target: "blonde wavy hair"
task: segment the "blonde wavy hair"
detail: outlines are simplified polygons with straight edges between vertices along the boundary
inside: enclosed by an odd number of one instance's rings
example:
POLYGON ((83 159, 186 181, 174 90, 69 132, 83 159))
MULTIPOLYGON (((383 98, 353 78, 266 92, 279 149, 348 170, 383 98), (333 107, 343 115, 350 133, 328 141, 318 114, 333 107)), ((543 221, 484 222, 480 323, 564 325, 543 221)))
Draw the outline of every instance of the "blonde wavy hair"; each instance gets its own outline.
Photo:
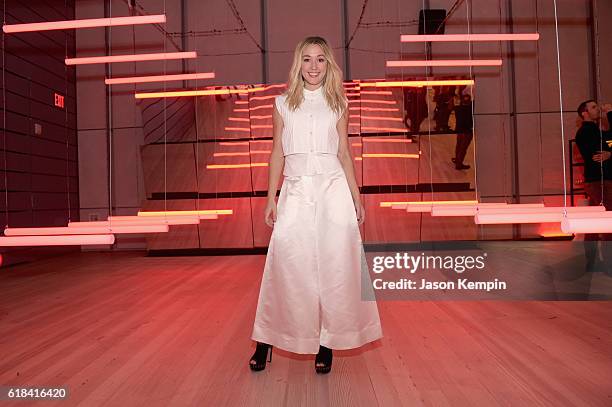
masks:
POLYGON ((330 108, 341 116, 348 104, 343 85, 343 74, 336 62, 331 48, 323 37, 312 36, 304 39, 296 46, 292 65, 290 70, 286 93, 287 97, 287 104, 291 110, 296 110, 301 104, 303 100, 303 91, 305 83, 301 73, 302 55, 305 48, 310 45, 316 45, 320 46, 327 61, 327 67, 325 76, 322 84, 324 96, 330 108))

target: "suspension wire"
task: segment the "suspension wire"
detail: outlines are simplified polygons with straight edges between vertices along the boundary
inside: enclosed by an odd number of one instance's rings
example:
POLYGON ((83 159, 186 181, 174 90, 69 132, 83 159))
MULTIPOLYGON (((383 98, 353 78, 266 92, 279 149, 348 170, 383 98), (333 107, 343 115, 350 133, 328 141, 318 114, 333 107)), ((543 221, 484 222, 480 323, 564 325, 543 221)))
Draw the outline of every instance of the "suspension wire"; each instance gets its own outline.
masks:
MULTIPOLYGON (((3 143, 4 177, 5 199, 5 229, 9 227, 8 198, 8 178, 7 173, 8 169, 7 165, 6 142, 6 88, 5 72, 6 68, 6 49, 5 34, 3 29, 2 34, 2 77, 3 111, 3 143)), ((3 24, 6 24, 6 0, 3 1, 3 24)))
MULTIPOLYGON (((472 146, 473 145, 474 182, 476 201, 481 202, 478 189, 477 153, 476 155, 477 139, 475 121, 475 112, 474 89, 474 84, 470 85, 469 84, 471 104, 472 128, 471 130, 473 138, 472 146)), ((472 30, 471 26, 472 10, 472 4, 471 0, 466 1, 466 8, 467 30, 469 40, 468 43, 468 49, 469 59, 472 60, 473 54, 473 43, 471 39, 472 30)), ((469 66, 470 80, 475 83, 474 78, 473 67, 469 66)), ((460 95, 461 100, 463 95, 460 95)))
MULTIPOLYGON (((69 158, 69 142, 68 119, 68 108, 65 102, 68 97, 68 66, 64 63, 65 83, 64 103, 65 117, 65 124, 66 146, 66 179, 67 193, 68 215, 68 223, 70 223, 71 219, 70 185, 69 158)), ((68 59, 68 33, 64 31, 65 43, 65 58, 68 59)), ((67 8, 67 0, 65 0, 65 8, 67 8)))
MULTIPOLYGON (((567 208, 567 187, 566 168, 565 145, 565 133, 563 113, 564 113, 563 106, 562 80, 560 56, 559 33, 558 21, 557 0, 553 0, 554 9, 555 27, 557 62, 559 92, 560 114, 562 157, 563 180, 564 196, 564 208, 567 208)), ((564 214, 566 214, 566 209, 564 209, 564 214)))
MULTIPOLYGON (((506 161, 508 148, 506 128, 507 122, 507 117, 510 113, 502 113, 502 123, 501 123, 503 146, 503 192, 504 202, 508 203, 508 166, 506 161)), ((509 90, 506 89, 504 80, 502 78, 501 85, 501 91, 499 94, 500 107, 503 112, 506 110, 503 106, 507 103, 503 95, 509 94, 509 90)), ((502 24, 503 13, 502 0, 498 0, 498 8, 499 22, 500 28, 502 24)), ((503 43, 498 41, 498 48, 500 57, 503 56, 503 43)), ((485 229, 483 225, 481 229, 485 229)))
MULTIPOLYGON (((113 121, 112 90, 112 86, 107 86, 108 102, 108 126, 109 144, 108 148, 109 156, 109 189, 108 193, 109 197, 109 214, 108 219, 109 228, 112 228, 112 178, 113 156, 113 121)), ((108 54, 112 56, 112 26, 108 26, 108 54)), ((106 66, 108 74, 108 77, 112 77, 112 64, 107 62, 106 66)), ((109 17, 112 17, 112 0, 108 0, 109 13, 109 17)))
MULTIPOLYGON (((541 108, 542 104, 541 91, 540 86, 537 87, 538 97, 538 104, 539 108, 538 117, 539 143, 540 171, 540 186, 542 193, 542 199, 544 202, 544 170, 542 161, 543 155, 542 125, 542 115, 541 108)), ((539 41, 536 41, 535 45, 536 47, 536 62, 538 83, 540 83, 540 52, 539 41)), ((538 0, 535 0, 535 18, 536 32, 540 33, 539 21, 538 4, 538 0)))
MULTIPOLYGON (((164 129, 164 214, 167 218, 167 154, 167 98, 164 98, 163 105, 164 129)), ((168 60, 164 59, 163 64, 163 70, 165 76, 167 73, 167 61, 168 60)), ((167 51, 166 37, 164 34, 163 41, 163 48, 165 54, 167 51)), ((167 82, 168 81, 164 80, 163 88, 165 93, 167 90, 167 82)), ((166 14, 166 0, 164 0, 163 5, 163 10, 165 16, 166 14)))
MULTIPOLYGON (((595 56, 596 79, 597 95, 601 95, 601 89, 600 66, 599 62, 600 60, 599 33, 599 26, 597 16, 597 0, 593 0, 593 20, 594 28, 595 56)), ((600 151, 604 151, 604 144, 602 124, 603 119, 601 112, 601 106, 599 106, 600 110, 600 116, 598 124, 600 135, 600 151)), ((604 183, 603 160, 600 164, 601 194, 601 200, 599 205, 604 205, 604 183)), ((612 130, 612 123, 609 122, 610 130, 612 130)))

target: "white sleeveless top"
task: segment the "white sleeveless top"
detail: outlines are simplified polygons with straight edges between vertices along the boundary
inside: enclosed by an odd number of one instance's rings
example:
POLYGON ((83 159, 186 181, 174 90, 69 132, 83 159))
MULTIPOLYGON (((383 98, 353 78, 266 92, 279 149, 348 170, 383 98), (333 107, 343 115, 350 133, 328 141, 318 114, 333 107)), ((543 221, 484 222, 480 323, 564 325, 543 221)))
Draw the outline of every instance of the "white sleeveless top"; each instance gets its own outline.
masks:
POLYGON ((280 95, 275 98, 275 104, 283 120, 282 144, 285 161, 283 175, 290 176, 311 175, 330 172, 343 168, 337 156, 338 151, 339 137, 336 126, 340 116, 329 107, 325 99, 322 86, 313 91, 303 88, 304 99, 299 108, 292 112, 286 102, 287 94, 280 95))

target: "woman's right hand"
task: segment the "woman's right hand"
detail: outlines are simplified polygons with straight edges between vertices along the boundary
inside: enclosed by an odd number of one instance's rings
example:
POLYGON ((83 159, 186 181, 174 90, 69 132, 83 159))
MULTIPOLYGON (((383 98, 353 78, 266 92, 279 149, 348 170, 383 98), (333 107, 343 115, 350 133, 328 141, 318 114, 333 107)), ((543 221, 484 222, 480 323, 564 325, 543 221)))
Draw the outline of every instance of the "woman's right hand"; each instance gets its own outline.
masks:
POLYGON ((266 204, 264 219, 265 217, 265 222, 268 226, 273 227, 275 222, 276 222, 277 212, 276 202, 273 199, 272 201, 268 201, 267 206, 266 204))

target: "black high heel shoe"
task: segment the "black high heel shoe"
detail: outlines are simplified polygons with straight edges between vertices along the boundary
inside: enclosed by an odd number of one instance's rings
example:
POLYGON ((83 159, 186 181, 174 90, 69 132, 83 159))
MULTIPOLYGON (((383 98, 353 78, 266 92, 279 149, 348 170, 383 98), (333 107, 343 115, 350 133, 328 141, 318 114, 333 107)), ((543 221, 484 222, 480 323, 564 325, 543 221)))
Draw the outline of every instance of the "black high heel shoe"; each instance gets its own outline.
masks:
POLYGON ((326 374, 331 371, 332 363, 333 356, 332 349, 320 345, 319 351, 315 358, 315 369, 317 373, 322 374, 326 374))
POLYGON ((266 358, 271 364, 272 358, 272 350, 273 346, 263 343, 257 342, 256 350, 250 360, 249 365, 251 370, 256 371, 260 371, 265 369, 266 365, 266 358), (267 357, 269 353, 269 358, 267 357))

